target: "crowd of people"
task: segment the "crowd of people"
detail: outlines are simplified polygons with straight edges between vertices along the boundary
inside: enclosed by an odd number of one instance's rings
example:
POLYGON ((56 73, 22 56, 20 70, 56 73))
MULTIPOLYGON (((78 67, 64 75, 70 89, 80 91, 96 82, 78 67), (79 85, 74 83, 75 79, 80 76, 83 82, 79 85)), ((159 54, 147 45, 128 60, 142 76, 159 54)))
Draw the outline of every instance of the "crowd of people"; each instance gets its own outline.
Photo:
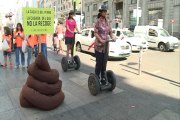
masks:
POLYGON ((46 34, 34 35, 36 34, 26 35, 24 33, 23 27, 21 23, 17 23, 15 30, 14 29, 12 33, 11 30, 9 27, 5 26, 3 31, 4 31, 3 35, 2 36, 2 42, 6 41, 8 44, 8 49, 3 49, 4 62, 5 63, 1 65, 5 68, 6 68, 8 64, 7 59, 8 58, 9 58, 9 62, 10 68, 19 68, 20 64, 22 67, 22 68, 26 67, 25 64, 25 52, 27 52, 27 67, 30 65, 31 61, 32 54, 34 51, 34 56, 37 57, 38 53, 38 46, 40 43, 41 47, 41 51, 45 57, 46 59, 47 57, 47 53, 46 36, 47 36, 46 34), (13 67, 12 56, 11 58, 12 52, 16 53, 15 54, 15 60, 14 65, 13 67), (25 42, 26 51, 23 51, 22 48, 24 44, 22 43, 25 42))
MULTIPOLYGON (((23 68, 27 67, 31 64, 31 60, 33 53, 36 58, 38 54, 38 52, 42 52, 42 53, 47 60, 47 34, 43 34, 37 35, 38 34, 25 35, 24 32, 23 27, 21 23, 17 23, 17 24, 15 27, 15 29, 13 29, 13 24, 6 25, 3 30, 2 41, 2 42, 6 41, 8 44, 8 49, 3 50, 4 62, 0 63, 1 67, 2 65, 4 69, 5 68, 8 66, 10 66, 10 68, 19 68, 21 64, 22 69, 23 68), (25 66, 25 52, 27 52, 27 66, 25 66), (15 62, 12 61, 12 55, 13 51, 15 54, 15 62), (26 51, 23 51, 24 43, 25 41, 26 45, 26 51), (8 62, 8 57, 9 59, 9 65, 8 62)), ((79 31, 77 28, 76 22, 74 18, 73 19, 74 13, 73 11, 70 11, 69 16, 66 20, 65 23, 65 28, 63 22, 59 20, 55 28, 55 31, 52 38, 54 50, 59 52, 63 52, 61 43, 65 38, 65 43, 67 46, 67 52, 66 56, 70 59, 69 54, 71 53, 73 41, 75 36, 74 34, 75 28, 78 33, 79 31)), ((11 18, 11 16, 8 17, 11 18)))

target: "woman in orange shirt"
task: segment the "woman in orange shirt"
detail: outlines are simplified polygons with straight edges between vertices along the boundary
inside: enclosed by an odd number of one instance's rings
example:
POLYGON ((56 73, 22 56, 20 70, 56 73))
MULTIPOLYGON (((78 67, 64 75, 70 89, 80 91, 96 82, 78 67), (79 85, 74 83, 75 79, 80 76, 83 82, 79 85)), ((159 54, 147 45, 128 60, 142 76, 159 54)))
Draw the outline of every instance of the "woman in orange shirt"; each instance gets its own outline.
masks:
POLYGON ((30 65, 32 53, 34 46, 35 45, 37 40, 37 36, 33 34, 31 35, 29 35, 27 39, 27 51, 28 55, 27 60, 27 67, 30 65))
POLYGON ((22 67, 25 67, 25 57, 23 52, 22 51, 22 43, 24 39, 24 37, 23 28, 21 23, 18 23, 16 29, 16 31, 14 33, 15 45, 16 43, 15 51, 16 61, 15 59, 16 63, 16 67, 14 68, 19 68, 20 63, 19 60, 19 52, 21 55, 21 61, 22 67))
POLYGON ((4 63, 3 67, 6 68, 7 66, 7 55, 9 57, 10 67, 11 69, 13 67, 12 63, 11 54, 11 32, 9 28, 8 27, 4 27, 4 34, 2 35, 2 39, 3 41, 6 40, 9 46, 9 49, 4 51, 3 50, 4 59, 4 63))

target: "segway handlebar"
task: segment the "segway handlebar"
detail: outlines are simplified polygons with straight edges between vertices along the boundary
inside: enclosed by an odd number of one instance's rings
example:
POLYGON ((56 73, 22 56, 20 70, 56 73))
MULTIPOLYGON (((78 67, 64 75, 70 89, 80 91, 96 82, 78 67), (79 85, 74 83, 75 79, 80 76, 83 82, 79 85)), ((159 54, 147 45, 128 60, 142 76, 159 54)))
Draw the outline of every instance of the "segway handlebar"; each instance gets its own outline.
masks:
POLYGON ((110 39, 105 42, 116 42, 116 37, 115 40, 111 39, 110 39))

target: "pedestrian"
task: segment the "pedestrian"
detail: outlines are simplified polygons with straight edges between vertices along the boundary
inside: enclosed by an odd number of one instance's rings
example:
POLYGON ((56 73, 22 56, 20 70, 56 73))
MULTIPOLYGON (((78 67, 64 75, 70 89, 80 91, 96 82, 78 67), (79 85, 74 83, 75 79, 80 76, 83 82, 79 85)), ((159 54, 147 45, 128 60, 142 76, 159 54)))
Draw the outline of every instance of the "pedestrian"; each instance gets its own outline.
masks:
POLYGON ((28 52, 27 61, 27 69, 29 65, 30 65, 31 61, 32 54, 34 46, 35 41, 34 43, 35 40, 36 42, 37 36, 33 34, 31 35, 29 35, 27 39, 27 54, 28 52))
POLYGON ((58 37, 57 33, 54 33, 53 36, 53 42, 54 52, 57 51, 57 45, 59 40, 58 37))
POLYGON ((77 27, 75 19, 73 18, 74 14, 73 10, 72 12, 71 10, 69 13, 69 16, 66 20, 66 26, 65 39, 65 43, 67 47, 67 51, 66 55, 69 60, 69 52, 71 52, 71 60, 73 57, 73 47, 75 40, 75 33, 74 32, 76 28, 76 30, 79 34, 79 31, 77 27))
POLYGON ((13 39, 14 35, 13 37, 14 29, 14 22, 12 18, 12 15, 9 13, 8 19, 9 18, 6 22, 7 27, 9 27, 11 32, 12 39, 11 41, 12 47, 11 45, 13 51, 14 49, 13 39))
POLYGON ((3 68, 6 68, 7 66, 7 57, 9 57, 9 60, 10 68, 14 68, 13 67, 11 55, 11 48, 12 42, 11 44, 11 39, 12 35, 11 37, 11 32, 9 28, 8 27, 4 27, 4 34, 2 35, 2 39, 3 43, 5 39, 6 40, 8 44, 9 48, 9 49, 3 51, 4 59, 4 63, 3 68))
POLYGON ((105 53, 105 44, 108 39, 108 35, 109 36, 113 39, 114 39, 113 32, 112 34, 112 29, 106 17, 107 13, 107 7, 105 5, 101 5, 99 10, 99 14, 96 22, 94 28, 94 32, 95 38, 96 36, 94 47, 95 45, 95 52, 96 62, 95 69, 95 73, 100 79, 100 74, 101 76, 101 80, 105 80, 105 74, 107 62, 106 60, 106 63, 103 63, 104 57, 106 57, 105 55, 109 54, 107 53, 105 53))
POLYGON ((58 23, 56 27, 56 33, 58 34, 59 44, 59 51, 58 51, 59 53, 61 49, 63 53, 61 41, 64 39, 64 29, 63 22, 62 21, 58 21, 58 23))
POLYGON ((47 39, 46 41, 47 37, 47 34, 42 34, 40 35, 39 36, 39 42, 41 46, 41 51, 45 58, 47 59, 47 43, 46 45, 47 39))
POLYGON ((17 23, 16 29, 14 33, 15 45, 15 58, 16 64, 15 68, 19 68, 20 63, 19 60, 19 52, 21 56, 21 64, 24 69, 25 65, 25 57, 23 52, 22 51, 22 43, 24 39, 24 37, 23 28, 21 23, 17 23))

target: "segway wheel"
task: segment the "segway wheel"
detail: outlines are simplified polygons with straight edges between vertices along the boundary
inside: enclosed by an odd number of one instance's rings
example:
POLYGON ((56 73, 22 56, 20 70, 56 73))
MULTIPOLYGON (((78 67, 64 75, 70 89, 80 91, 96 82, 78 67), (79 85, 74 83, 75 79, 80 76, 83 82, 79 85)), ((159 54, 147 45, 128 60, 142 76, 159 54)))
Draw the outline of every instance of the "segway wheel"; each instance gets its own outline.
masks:
POLYGON ((65 57, 63 57, 61 63, 62 68, 65 73, 68 69, 68 59, 65 57))
POLYGON ((75 70, 78 70, 79 69, 81 64, 79 56, 75 55, 77 56, 74 56, 74 60, 76 64, 75 70))
POLYGON ((88 79, 88 86, 90 93, 94 96, 96 96, 100 91, 100 86, 99 79, 95 74, 91 73, 88 79))
POLYGON ((114 71, 109 70, 105 73, 107 73, 108 82, 111 84, 111 88, 109 88, 109 91, 113 91, 115 89, 116 85, 116 78, 114 73, 112 72, 114 71))

